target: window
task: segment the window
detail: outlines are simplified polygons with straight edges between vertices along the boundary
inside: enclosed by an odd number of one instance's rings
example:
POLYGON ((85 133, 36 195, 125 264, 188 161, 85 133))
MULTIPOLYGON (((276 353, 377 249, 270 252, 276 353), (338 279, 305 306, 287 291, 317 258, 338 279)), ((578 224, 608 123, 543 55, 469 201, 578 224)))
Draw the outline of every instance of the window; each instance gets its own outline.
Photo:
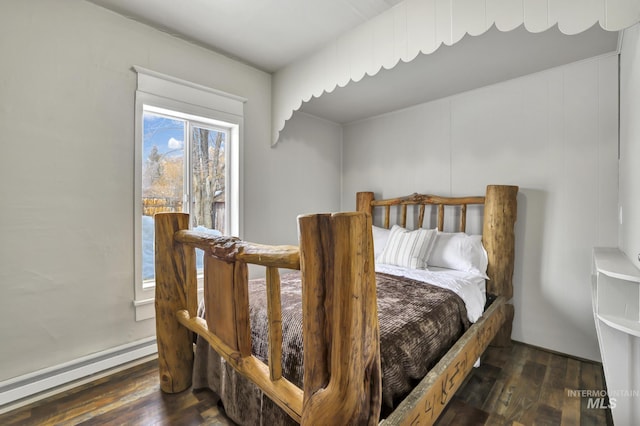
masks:
MULTIPOLYGON (((219 235, 224 234, 230 235, 226 212, 227 187, 226 164, 226 149, 233 125, 151 106, 143 105, 142 170, 142 280, 143 288, 153 286, 155 281, 154 266, 154 214, 162 212, 181 212, 190 213, 191 228, 219 235)), ((202 270, 203 252, 197 250, 197 269, 202 270)))
MULTIPOLYGON (((136 93, 136 149, 135 266, 135 295, 136 321, 154 317, 154 214, 162 212, 190 212, 191 228, 218 234, 239 235, 240 211, 239 198, 240 180, 240 154, 243 99, 140 68, 134 67, 138 74, 138 89, 136 93)), ((202 251, 196 250, 197 268, 202 269, 202 251)))

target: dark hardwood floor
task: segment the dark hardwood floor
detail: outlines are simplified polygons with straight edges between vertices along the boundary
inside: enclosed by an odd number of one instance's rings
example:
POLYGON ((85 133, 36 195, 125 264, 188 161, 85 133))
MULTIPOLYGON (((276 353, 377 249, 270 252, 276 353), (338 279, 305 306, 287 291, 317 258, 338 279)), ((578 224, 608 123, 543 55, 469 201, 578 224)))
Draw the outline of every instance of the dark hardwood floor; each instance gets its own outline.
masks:
MULTIPOLYGON (((489 348, 479 368, 474 369, 438 421, 438 426, 494 425, 612 425, 609 409, 594 408, 587 398, 571 396, 570 390, 604 390, 602 366, 599 364, 563 356, 519 343, 514 343, 510 348, 489 348)), ((160 392, 156 360, 141 365, 7 413, 0 416, 0 425, 232 425, 218 405, 218 398, 213 392, 205 390, 197 391, 188 390, 172 396, 160 392)))
POLYGON ((437 424, 441 426, 484 425, 613 425, 610 408, 592 408, 595 402, 588 399, 572 396, 570 391, 587 390, 601 390, 605 389, 602 365, 561 355, 520 343, 515 342, 510 348, 488 348, 479 368, 474 369, 441 416, 437 424))

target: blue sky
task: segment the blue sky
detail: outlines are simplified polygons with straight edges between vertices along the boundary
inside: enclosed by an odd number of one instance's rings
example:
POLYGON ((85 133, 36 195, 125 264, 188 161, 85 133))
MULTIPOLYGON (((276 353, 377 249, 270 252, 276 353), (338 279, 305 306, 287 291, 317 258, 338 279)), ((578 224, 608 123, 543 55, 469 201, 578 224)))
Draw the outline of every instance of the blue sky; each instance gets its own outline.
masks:
MULTIPOLYGON (((182 147, 184 143, 184 130, 185 122, 160 116, 148 112, 144 112, 143 125, 144 125, 143 162, 147 159, 150 151, 155 144, 160 154, 164 154, 182 147)), ((175 151, 176 155, 181 151, 175 151)))

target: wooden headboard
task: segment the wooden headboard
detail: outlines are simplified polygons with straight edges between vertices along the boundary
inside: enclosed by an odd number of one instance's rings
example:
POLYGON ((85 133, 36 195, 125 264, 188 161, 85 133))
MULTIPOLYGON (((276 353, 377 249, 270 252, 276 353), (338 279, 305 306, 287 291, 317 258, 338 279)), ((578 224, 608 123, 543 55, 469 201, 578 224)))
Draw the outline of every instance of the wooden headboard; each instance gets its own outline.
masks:
MULTIPOLYGON (((459 209, 459 222, 455 229, 460 232, 466 232, 467 214, 467 205, 480 205, 484 206, 482 241, 488 256, 488 265, 487 274, 490 279, 486 282, 487 293, 504 296, 507 301, 513 298, 513 288, 512 281, 515 257, 515 233, 514 228, 517 217, 517 195, 519 188, 515 186, 503 185, 488 185, 484 196, 456 197, 448 197, 420 194, 415 194, 404 197, 376 200, 373 192, 358 192, 356 200, 357 210, 368 213, 373 217, 376 210, 383 209, 384 213, 382 223, 385 228, 389 228, 392 206, 400 210, 397 216, 399 225, 406 227, 408 206, 417 206, 419 210, 416 227, 422 227, 424 223, 425 211, 427 206, 435 206, 437 210, 437 227, 440 232, 444 230, 445 206, 452 206, 459 209)), ((507 343, 510 338, 513 313, 513 305, 507 305, 507 323, 509 327, 505 329, 500 339, 503 344, 507 343)))

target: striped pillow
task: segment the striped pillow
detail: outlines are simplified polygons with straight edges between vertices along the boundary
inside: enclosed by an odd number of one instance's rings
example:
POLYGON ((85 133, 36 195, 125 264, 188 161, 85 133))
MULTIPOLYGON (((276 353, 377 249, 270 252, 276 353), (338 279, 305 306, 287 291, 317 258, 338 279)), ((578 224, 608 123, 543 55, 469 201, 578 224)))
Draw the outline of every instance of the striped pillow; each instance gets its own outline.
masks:
POLYGON ((377 261, 380 263, 399 266, 416 269, 426 269, 429 256, 434 244, 435 238, 437 234, 437 230, 418 229, 410 231, 395 224, 391 229, 386 246, 377 261))

